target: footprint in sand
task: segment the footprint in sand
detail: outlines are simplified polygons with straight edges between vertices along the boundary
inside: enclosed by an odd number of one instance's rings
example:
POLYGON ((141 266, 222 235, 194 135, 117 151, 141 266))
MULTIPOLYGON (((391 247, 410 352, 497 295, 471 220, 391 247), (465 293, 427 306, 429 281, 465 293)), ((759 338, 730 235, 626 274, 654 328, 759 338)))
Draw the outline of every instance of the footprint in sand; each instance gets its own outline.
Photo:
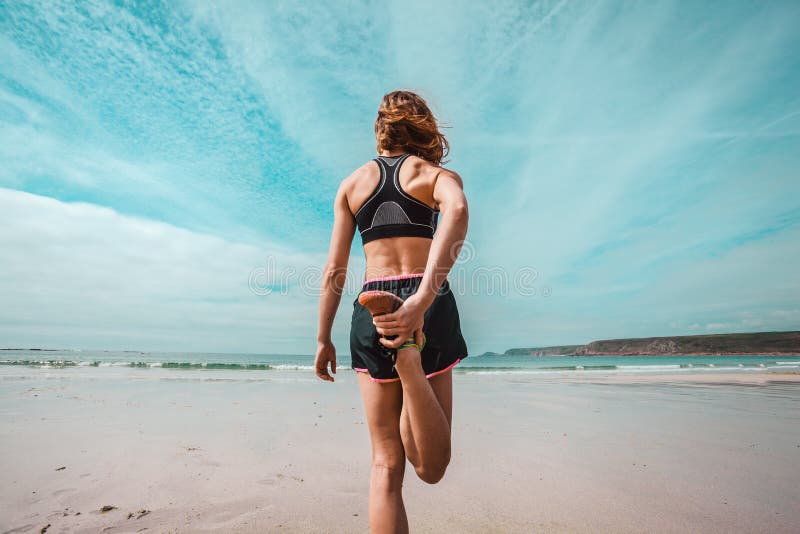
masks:
POLYGON ((28 532, 36 526, 33 524, 26 524, 6 531, 5 530, 3 534, 11 534, 28 532))
MULTIPOLYGON (((257 482, 265 485, 276 485, 279 481, 286 480, 287 476, 282 473, 277 473, 274 477, 262 479, 257 482)), ((292 476, 288 478, 290 478, 299 482, 303 482, 304 480, 302 477, 292 476)))
POLYGON ((64 509, 52 512, 45 517, 50 520, 71 515, 79 515, 81 512, 75 512, 68 507, 64 509))

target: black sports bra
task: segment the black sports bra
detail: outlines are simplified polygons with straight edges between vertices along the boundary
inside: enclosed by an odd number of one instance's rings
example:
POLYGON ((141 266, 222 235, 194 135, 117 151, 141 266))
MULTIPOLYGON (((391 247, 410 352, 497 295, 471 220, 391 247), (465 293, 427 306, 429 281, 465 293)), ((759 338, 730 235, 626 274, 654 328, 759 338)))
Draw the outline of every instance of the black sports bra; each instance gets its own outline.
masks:
POLYGON ((396 156, 379 156, 373 160, 380 166, 380 180, 375 190, 354 216, 364 244, 377 239, 393 237, 420 237, 432 239, 437 225, 439 212, 404 192, 399 184, 399 171, 401 164, 412 154, 403 154, 396 156))

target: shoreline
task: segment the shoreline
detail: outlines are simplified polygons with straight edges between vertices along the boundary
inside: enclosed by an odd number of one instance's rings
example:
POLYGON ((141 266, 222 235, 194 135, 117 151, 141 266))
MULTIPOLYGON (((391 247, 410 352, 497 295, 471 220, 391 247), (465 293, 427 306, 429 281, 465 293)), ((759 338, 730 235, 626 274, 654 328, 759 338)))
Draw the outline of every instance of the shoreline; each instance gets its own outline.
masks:
MULTIPOLYGON (((435 532, 538 531, 583 533, 792 531, 800 518, 795 496, 800 439, 795 408, 800 396, 796 373, 713 373, 705 374, 616 375, 612 373, 556 375, 454 374, 453 456, 442 482, 433 486, 418 480, 407 463, 404 494, 412 531, 435 532)), ((16 529, 87 532, 155 531, 249 533, 277 530, 288 532, 366 532, 370 445, 354 371, 341 369, 334 384, 321 382, 308 372, 277 373, 256 381, 232 379, 193 380, 186 372, 165 380, 132 369, 99 377, 51 371, 0 382, 0 460, 7 483, 0 487, 0 531, 16 529)))
POLYGON ((712 371, 690 372, 678 374, 665 372, 659 373, 632 373, 626 374, 610 373, 603 376, 595 376, 583 375, 574 379, 577 381, 599 381, 611 383, 669 383, 682 384, 686 383, 703 384, 743 384, 762 385, 786 383, 800 383, 800 372, 784 371, 753 370, 749 372, 722 372, 712 371))

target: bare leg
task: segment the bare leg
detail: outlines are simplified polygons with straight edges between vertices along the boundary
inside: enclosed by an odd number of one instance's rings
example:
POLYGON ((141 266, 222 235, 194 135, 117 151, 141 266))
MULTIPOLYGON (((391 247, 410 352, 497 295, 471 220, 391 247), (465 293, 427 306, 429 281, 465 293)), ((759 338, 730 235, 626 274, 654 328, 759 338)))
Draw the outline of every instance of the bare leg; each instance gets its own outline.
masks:
POLYGON ((399 429, 399 421, 402 404, 402 387, 400 382, 382 383, 372 382, 367 373, 357 372, 357 376, 365 409, 372 447, 372 461, 368 509, 370 533, 408 534, 408 522, 402 498, 402 487, 405 465, 405 456, 399 429))
MULTIPOLYGON (((428 381, 422 368, 420 351, 415 346, 398 349, 395 364, 395 368, 402 384, 401 410, 406 413, 402 423, 403 429, 402 434, 398 423, 398 433, 401 433, 401 442, 420 479, 432 484, 438 482, 442 477, 450 460, 451 448, 450 416, 452 409, 452 376, 450 372, 439 374, 444 378, 435 381, 436 387, 428 381)), ((369 310, 373 317, 392 312, 402 305, 403 300, 392 293, 377 290, 364 292, 359 295, 358 301, 369 310)), ((418 344, 422 342, 422 331, 417 331, 414 336, 418 344)))
POLYGON ((451 443, 450 416, 452 408, 452 375, 449 371, 428 379, 422 369, 420 352, 414 346, 398 350, 395 368, 402 381, 402 411, 405 415, 400 422, 405 450, 420 479, 431 484, 438 482, 443 476, 449 462, 451 453, 451 443))
MULTIPOLYGON (((448 427, 452 429, 452 371, 446 372, 432 377, 428 380, 444 412, 448 422, 448 427)), ((408 402, 404 401, 401 412, 400 429, 406 455, 410 462, 415 468, 420 466, 421 464, 409 418, 408 402)))

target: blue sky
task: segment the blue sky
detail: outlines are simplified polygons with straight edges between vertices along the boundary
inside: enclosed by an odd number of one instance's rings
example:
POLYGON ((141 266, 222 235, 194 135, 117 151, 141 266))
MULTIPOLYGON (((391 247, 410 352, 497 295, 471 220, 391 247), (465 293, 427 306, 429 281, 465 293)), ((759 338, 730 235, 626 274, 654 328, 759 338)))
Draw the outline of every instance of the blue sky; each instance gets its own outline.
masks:
MULTIPOLYGON (((0 98, 0 345, 187 351, 312 353, 318 300, 310 289, 325 257, 331 225, 331 200, 340 180, 375 155, 372 125, 381 95, 397 88, 415 89, 428 99, 452 145, 448 166, 463 176, 471 212, 468 248, 452 277, 471 354, 520 346, 578 343, 605 338, 800 329, 800 32, 800 4, 793 2, 408 2, 404 3, 192 2, 0 2, 0 98), (511 279, 528 272, 527 292, 484 284, 486 272, 511 279)), ((343 301, 333 334, 339 353, 345 355, 354 283, 343 301)), ((356 237, 351 264, 354 281, 363 273, 363 253, 356 237)))

